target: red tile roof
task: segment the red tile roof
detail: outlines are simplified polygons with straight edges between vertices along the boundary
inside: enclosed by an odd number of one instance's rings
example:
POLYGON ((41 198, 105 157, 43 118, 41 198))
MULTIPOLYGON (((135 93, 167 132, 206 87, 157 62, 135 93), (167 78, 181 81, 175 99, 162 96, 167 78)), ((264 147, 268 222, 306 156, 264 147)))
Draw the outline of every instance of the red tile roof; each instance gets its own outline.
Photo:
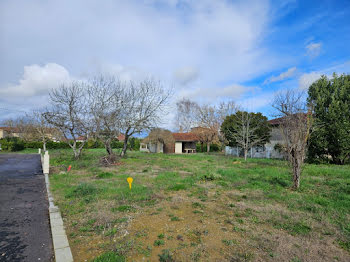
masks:
POLYGON ((117 138, 118 141, 124 141, 125 139, 125 135, 123 134, 119 134, 117 138))
POLYGON ((7 132, 13 132, 18 133, 19 131, 19 129, 15 127, 0 127, 0 130, 3 130, 7 132))
POLYGON ((278 118, 269 120, 268 119, 268 123, 271 125, 279 125, 282 121, 283 117, 278 118))
POLYGON ((174 137, 175 141, 182 142, 194 142, 199 140, 196 134, 192 133, 172 133, 173 137, 174 137))

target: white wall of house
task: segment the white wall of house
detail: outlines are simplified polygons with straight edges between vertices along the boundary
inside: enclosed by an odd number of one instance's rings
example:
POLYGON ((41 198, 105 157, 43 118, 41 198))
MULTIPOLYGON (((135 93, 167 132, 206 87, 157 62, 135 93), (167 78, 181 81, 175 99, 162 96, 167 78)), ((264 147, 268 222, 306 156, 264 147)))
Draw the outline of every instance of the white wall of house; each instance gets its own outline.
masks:
POLYGON ((175 154, 182 154, 182 142, 175 142, 175 154))

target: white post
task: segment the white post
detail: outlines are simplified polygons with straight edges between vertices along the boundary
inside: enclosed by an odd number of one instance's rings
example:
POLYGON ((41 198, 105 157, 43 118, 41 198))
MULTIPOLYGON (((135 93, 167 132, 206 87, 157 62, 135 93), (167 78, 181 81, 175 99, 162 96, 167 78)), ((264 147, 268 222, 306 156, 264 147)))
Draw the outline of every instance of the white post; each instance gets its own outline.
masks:
POLYGON ((45 151, 45 153, 43 159, 44 160, 43 163, 44 163, 43 166, 43 173, 45 174, 49 174, 49 156, 48 151, 45 151))
POLYGON ((41 148, 38 149, 38 154, 41 154, 41 148))

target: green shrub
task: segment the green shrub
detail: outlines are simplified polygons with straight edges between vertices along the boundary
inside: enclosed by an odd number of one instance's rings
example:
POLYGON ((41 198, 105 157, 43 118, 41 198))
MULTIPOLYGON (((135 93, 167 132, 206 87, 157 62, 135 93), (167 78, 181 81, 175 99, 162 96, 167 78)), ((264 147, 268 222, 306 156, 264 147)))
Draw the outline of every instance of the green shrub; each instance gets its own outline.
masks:
POLYGON ((25 143, 20 138, 14 137, 7 137, 9 138, 0 139, 0 142, 2 150, 7 151, 13 151, 11 152, 19 151, 23 150, 25 147, 25 143))

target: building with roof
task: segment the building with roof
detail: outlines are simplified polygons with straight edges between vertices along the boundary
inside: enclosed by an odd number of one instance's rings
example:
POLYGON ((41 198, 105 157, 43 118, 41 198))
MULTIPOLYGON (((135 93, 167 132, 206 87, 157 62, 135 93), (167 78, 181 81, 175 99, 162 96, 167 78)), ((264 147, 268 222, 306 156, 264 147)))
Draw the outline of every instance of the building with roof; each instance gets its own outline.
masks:
MULTIPOLYGON (((284 143, 283 137, 280 129, 280 125, 284 118, 277 118, 267 121, 271 125, 270 140, 269 142, 262 146, 256 146, 252 147, 248 153, 248 157, 253 158, 270 158, 281 159, 286 158, 282 151, 281 147, 284 143)), ((243 155, 243 150, 239 147, 235 147, 225 146, 225 155, 231 155, 239 157, 243 155)))
POLYGON ((18 128, 14 127, 0 127, 0 139, 7 137, 21 137, 22 133, 20 132, 18 128))
POLYGON ((144 152, 157 153, 173 153, 177 154, 190 153, 196 153, 196 144, 199 140, 196 134, 190 132, 186 133, 173 133, 168 130, 158 128, 151 131, 148 137, 142 140, 140 144, 140 151, 144 152))

